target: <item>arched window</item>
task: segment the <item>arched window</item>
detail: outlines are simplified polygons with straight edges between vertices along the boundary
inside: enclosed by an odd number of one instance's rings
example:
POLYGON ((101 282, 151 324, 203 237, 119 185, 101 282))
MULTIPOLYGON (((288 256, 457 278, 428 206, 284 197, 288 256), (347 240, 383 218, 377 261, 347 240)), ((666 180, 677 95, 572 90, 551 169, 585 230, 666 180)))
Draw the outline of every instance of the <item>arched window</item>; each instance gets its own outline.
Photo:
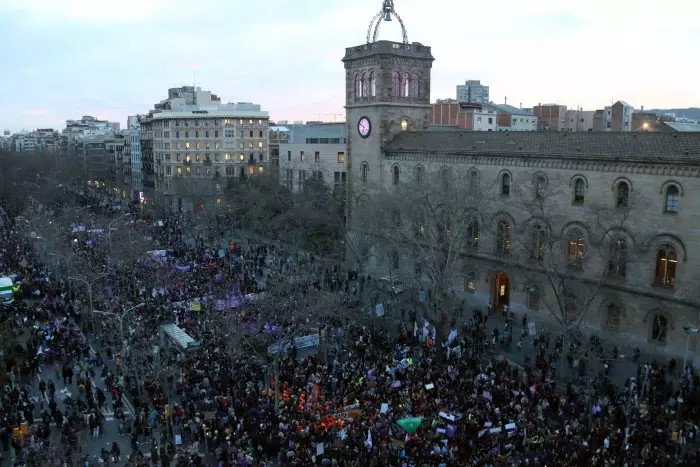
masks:
POLYGON ((677 254, 675 249, 671 245, 666 245, 659 249, 657 253, 656 263, 655 282, 659 285, 670 287, 675 287, 676 277, 677 254))
POLYGON ((440 172, 442 187, 446 190, 450 188, 452 175, 450 168, 446 167, 443 167, 440 172))
POLYGON ((415 169, 415 180, 417 183, 421 183, 424 181, 425 177, 425 169, 421 166, 417 166, 415 169))
POLYGON ((581 205, 584 203, 585 191, 585 184, 583 180, 579 178, 575 181, 574 186, 574 192, 573 203, 577 205, 581 205))
POLYGON ((465 275, 464 282, 464 291, 466 292, 473 293, 475 292, 476 284, 476 273, 473 271, 471 271, 465 275))
POLYGON ((407 131, 408 127, 408 121, 405 119, 404 118, 401 122, 401 131, 407 131))
POLYGON ((506 173, 502 175, 501 184, 501 194, 505 196, 509 196, 510 192, 511 183, 510 174, 506 173))
POLYGON ((564 298, 564 305, 566 316, 570 317, 574 317, 578 314, 577 299, 576 294, 571 291, 566 291, 564 298))
POLYGON ((392 181, 393 185, 398 185, 400 180, 400 170, 398 165, 394 165, 392 168, 392 181))
POLYGON ((404 72, 401 76, 401 94, 400 92, 401 97, 408 97, 409 95, 409 84, 410 78, 408 73, 404 72))
POLYGON ((679 212, 679 202, 680 196, 679 189, 674 185, 669 185, 666 191, 665 204, 665 212, 670 213, 675 213, 679 212))
POLYGON ((367 97, 370 95, 369 92, 369 76, 367 73, 363 73, 362 76, 362 97, 367 97))
POLYGON ((568 251, 568 255, 567 262, 569 267, 578 268, 582 268, 585 254, 585 243, 584 236, 578 231, 574 231, 569 234, 568 251))
POLYGON ((616 207, 627 207, 629 202, 629 186, 626 182, 622 181, 617 185, 616 194, 616 207))
POLYGON ((606 327, 612 329, 619 329, 621 322, 622 315, 622 311, 620 307, 616 304, 609 304, 606 308, 606 327))
POLYGON ((355 77, 355 98, 361 98, 362 96, 362 80, 360 74, 356 74, 355 77))
POLYGON ((626 277, 627 263, 628 254, 627 247, 627 242, 622 238, 616 238, 611 243, 610 248, 609 271, 613 277, 622 278, 626 277))
POLYGON ((543 227, 539 224, 535 224, 532 228, 531 235, 531 258, 540 261, 544 259, 546 244, 546 233, 543 227))
POLYGON ((410 83, 410 97, 415 98, 419 98, 419 84, 420 84, 419 80, 418 75, 415 74, 411 76, 410 83))
POLYGON ((527 287, 526 292, 527 290, 527 299, 526 304, 528 309, 535 310, 539 310, 540 308, 541 293, 538 286, 533 284, 527 287))
POLYGON ((367 163, 363 162, 361 166, 361 179, 363 183, 366 183, 368 179, 369 167, 367 163))
POLYGON ((479 174, 476 170, 472 170, 469 174, 469 190, 471 195, 477 195, 479 192, 479 174))
POLYGON ((536 177, 535 182, 535 197, 540 200, 544 198, 545 187, 546 185, 546 180, 544 176, 540 175, 536 177))
POLYGON ((372 70, 369 75, 369 95, 370 97, 374 97, 376 93, 376 83, 375 74, 372 70))
POLYGON ((467 226, 466 238, 466 242, 468 247, 477 247, 479 242, 479 223, 477 219, 472 219, 467 226))
POLYGON ((653 316, 651 326, 651 340, 661 343, 666 342, 668 333, 668 322, 665 316, 659 313, 658 313, 653 316))
POLYGON ((497 223, 497 236, 496 251, 500 253, 508 253, 511 251, 512 235, 512 228, 508 221, 502 220, 497 223))
POLYGON ((400 96, 401 84, 401 76, 399 72, 397 71, 393 71, 392 74, 392 96, 394 97, 398 97, 400 96))

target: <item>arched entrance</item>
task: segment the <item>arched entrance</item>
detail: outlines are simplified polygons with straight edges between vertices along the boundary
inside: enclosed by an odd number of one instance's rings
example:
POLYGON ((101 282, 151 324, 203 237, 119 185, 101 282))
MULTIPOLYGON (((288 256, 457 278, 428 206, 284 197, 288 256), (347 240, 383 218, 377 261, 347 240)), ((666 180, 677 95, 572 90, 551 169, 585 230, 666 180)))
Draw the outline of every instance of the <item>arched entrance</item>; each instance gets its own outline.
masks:
POLYGON ((508 274, 502 271, 499 271, 495 273, 493 281, 491 303, 493 307, 493 312, 497 313, 501 313, 504 305, 509 305, 510 291, 510 280, 508 274))

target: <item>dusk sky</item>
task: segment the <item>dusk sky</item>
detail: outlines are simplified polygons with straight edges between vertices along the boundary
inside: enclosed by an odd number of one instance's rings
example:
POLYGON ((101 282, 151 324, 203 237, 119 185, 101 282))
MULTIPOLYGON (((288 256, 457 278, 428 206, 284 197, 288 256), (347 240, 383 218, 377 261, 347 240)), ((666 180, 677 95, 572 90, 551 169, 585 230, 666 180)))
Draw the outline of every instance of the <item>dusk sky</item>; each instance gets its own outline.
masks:
MULTIPOLYGON (((15 131, 45 127, 63 128, 65 120, 94 115, 124 124, 128 115, 146 112, 167 95, 167 88, 194 84, 218 94, 224 101, 250 101, 261 104, 274 120, 344 120, 344 70, 341 60, 345 47, 365 43, 368 23, 381 7, 382 0, 283 0, 242 1, 238 0, 126 0, 114 1, 80 0, 0 0, 0 41, 1 47, 0 84, 5 91, 0 109, 0 128, 15 131)), ((491 100, 527 107, 548 101, 591 110, 609 105, 612 100, 624 100, 637 108, 700 106, 700 61, 697 57, 700 46, 700 3, 684 0, 663 4, 649 0, 577 0, 566 2, 551 0, 502 0, 495 2, 456 0, 395 0, 396 9, 406 24, 409 41, 431 46, 434 57, 431 99, 455 97, 455 86, 467 79, 479 79, 491 87, 491 100)), ((401 41, 398 23, 383 23, 380 39, 401 41)))

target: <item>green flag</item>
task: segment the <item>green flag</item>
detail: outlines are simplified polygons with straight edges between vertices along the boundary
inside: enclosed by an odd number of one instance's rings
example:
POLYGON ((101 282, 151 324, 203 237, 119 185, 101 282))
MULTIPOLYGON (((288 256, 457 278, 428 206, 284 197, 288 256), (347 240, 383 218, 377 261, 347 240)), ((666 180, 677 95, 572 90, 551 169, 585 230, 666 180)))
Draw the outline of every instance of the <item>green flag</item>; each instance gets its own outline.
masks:
POLYGON ((413 434, 418 428, 423 421, 423 417, 411 417, 398 420, 397 423, 400 426, 410 434, 413 434))

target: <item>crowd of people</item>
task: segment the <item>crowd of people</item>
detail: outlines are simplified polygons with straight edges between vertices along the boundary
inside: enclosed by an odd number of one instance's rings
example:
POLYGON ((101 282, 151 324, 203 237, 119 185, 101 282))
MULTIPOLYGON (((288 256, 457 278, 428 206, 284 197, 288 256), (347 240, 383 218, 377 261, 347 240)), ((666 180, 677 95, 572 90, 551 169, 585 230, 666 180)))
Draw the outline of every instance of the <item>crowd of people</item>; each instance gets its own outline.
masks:
MULTIPOLYGON (((531 338, 534 350, 522 368, 492 354, 503 342, 496 327, 492 332, 488 310, 453 320, 449 329, 439 329, 410 309, 406 322, 397 329, 374 328, 359 310, 345 318, 307 313, 304 297, 312 290, 354 298, 361 288, 338 268, 261 241, 240 241, 235 245, 213 245, 201 238, 187 243, 190 222, 174 216, 148 220, 155 250, 113 270, 93 293, 93 307, 123 320, 85 313, 86 291, 43 264, 24 233, 11 224, 2 228, 1 270, 18 272, 26 299, 3 309, 4 324, 28 331, 3 358, 7 377, 2 393, 0 438, 6 456, 12 446, 15 461, 40 465, 55 454, 67 462, 81 457, 79 433, 101 437, 101 407, 109 403, 133 452, 128 456, 119 454, 119 443, 103 456, 104 461, 133 465, 299 466, 303 465, 366 466, 657 465, 697 465, 700 379, 689 366, 670 374, 668 366, 658 361, 639 362, 638 374, 617 385, 602 371, 594 376, 595 384, 562 383, 552 363, 561 353, 561 341, 546 334, 529 335, 526 318, 518 322, 508 315, 506 330, 520 341, 531 338), (58 362, 63 380, 75 378, 83 390, 59 409, 53 382, 38 388, 47 401, 37 418, 30 386, 39 384, 34 376, 45 362, 58 362), (184 349, 162 337, 161 325, 173 321, 200 345, 184 349), (305 335, 318 336, 311 345, 267 352, 270 343, 305 335), (103 379, 106 392, 92 386, 94 378, 103 379), (271 304, 278 312, 261 315, 271 304), (289 278, 295 278, 293 287, 282 287, 289 278), (281 289, 289 296, 273 297, 281 289), (145 440, 151 449, 141 452, 145 440)), ((98 206, 102 193, 75 193, 79 203, 98 206)), ((76 242, 77 255, 96 255, 96 245, 76 242)))

